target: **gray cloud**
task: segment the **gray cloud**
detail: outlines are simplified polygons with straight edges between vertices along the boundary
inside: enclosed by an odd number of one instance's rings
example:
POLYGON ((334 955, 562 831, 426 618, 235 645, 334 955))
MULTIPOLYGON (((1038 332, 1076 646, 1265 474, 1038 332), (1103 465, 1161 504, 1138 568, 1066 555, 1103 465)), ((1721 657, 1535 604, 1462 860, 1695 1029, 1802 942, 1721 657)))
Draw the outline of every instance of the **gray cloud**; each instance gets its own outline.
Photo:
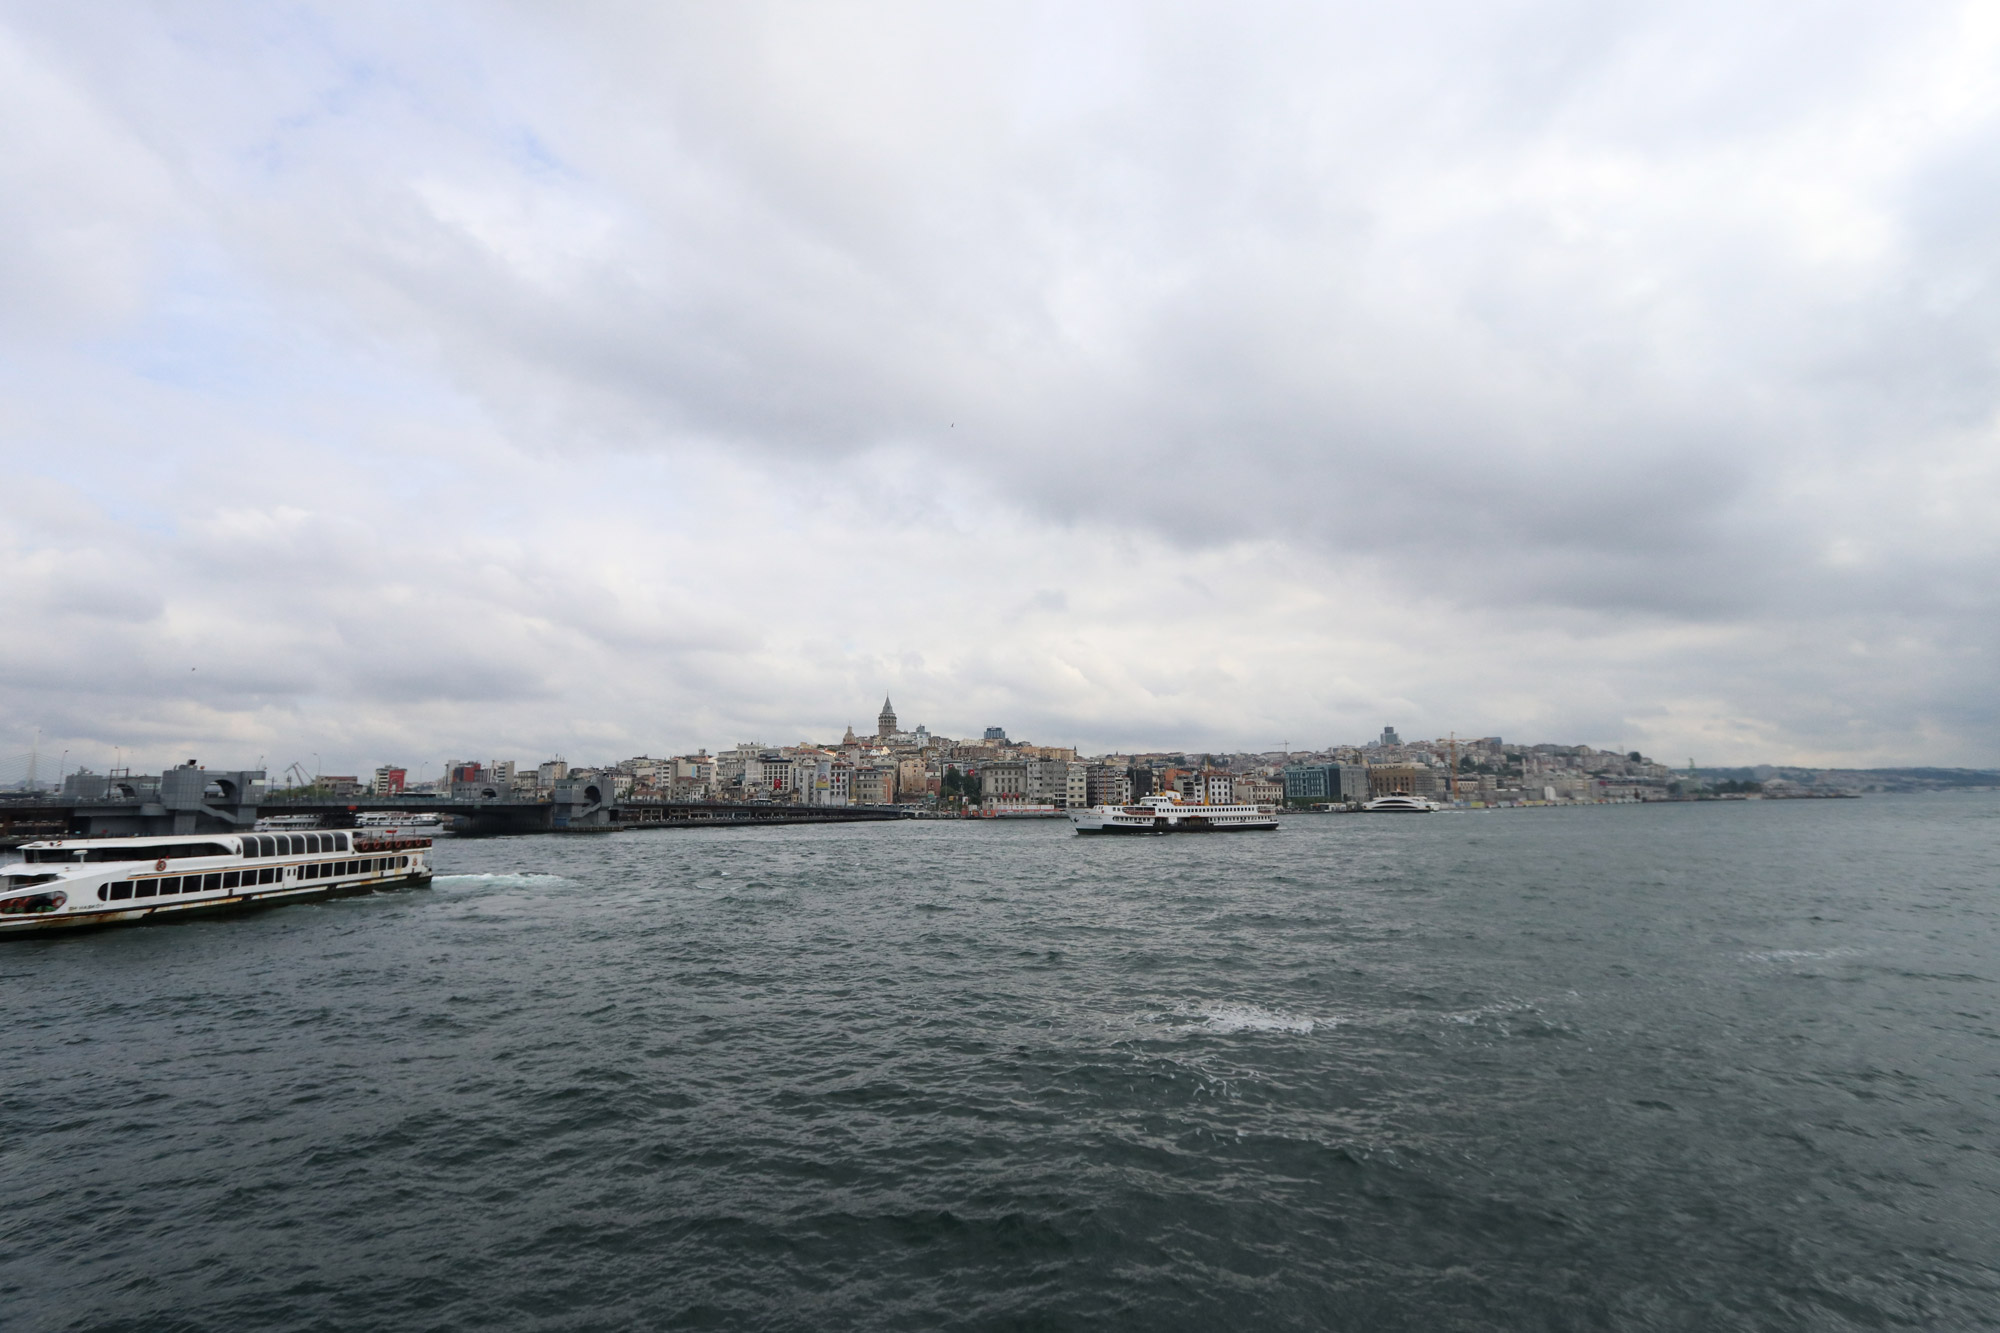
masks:
POLYGON ((314 748, 365 757, 597 744, 661 748, 841 726, 890 688, 941 730, 1009 727, 1100 744, 1276 745, 1371 732, 1388 712, 1417 730, 1528 731, 1733 759, 1992 759, 1996 462, 1993 34, 1960 8, 1435 4, 1410 7, 692 7, 174 7, 107 24, 86 9, 0 9, 0 221, 18 241, 0 261, 1 439, 23 488, 6 544, 0 724, 100 743, 314 748))

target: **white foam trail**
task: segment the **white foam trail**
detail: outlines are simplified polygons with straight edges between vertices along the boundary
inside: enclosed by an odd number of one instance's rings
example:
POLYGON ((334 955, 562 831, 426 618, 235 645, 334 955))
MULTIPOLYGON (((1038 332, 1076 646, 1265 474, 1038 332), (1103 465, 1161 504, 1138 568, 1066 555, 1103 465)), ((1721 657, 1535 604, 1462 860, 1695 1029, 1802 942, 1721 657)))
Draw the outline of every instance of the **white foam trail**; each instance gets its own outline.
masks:
POLYGON ((1861 950, 1842 947, 1825 950, 1777 950, 1749 952, 1743 955, 1748 960, 1758 962, 1779 962, 1797 960, 1823 960, 1858 956, 1861 950))
POLYGON ((1316 1020, 1246 1004, 1212 1004, 1189 1008, 1182 1011, 1190 1016, 1203 1019, 1208 1030, 1222 1033, 1253 1032, 1284 1032, 1304 1035, 1312 1032, 1317 1025, 1316 1020))
POLYGON ((459 873, 434 875, 433 885, 469 885, 478 884, 517 887, 544 887, 575 882, 565 877, 549 873, 533 872, 516 872, 512 873, 459 873))

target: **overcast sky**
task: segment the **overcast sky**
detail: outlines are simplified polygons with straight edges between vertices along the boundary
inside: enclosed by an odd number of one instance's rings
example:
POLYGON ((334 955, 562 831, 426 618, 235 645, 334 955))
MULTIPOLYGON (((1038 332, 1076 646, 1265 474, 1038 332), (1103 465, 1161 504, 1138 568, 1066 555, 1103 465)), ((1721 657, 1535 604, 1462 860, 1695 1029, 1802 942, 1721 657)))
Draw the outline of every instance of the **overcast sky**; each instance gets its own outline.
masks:
POLYGON ((458 757, 595 760, 867 730, 886 691, 906 724, 1101 748, 1306 749, 1398 729, 1637 748, 1671 762, 2000 763, 2000 300, 2000 7, 1990 4, 1556 2, 945 5, 0 4, 0 770, 41 736, 42 761, 366 769, 458 757))

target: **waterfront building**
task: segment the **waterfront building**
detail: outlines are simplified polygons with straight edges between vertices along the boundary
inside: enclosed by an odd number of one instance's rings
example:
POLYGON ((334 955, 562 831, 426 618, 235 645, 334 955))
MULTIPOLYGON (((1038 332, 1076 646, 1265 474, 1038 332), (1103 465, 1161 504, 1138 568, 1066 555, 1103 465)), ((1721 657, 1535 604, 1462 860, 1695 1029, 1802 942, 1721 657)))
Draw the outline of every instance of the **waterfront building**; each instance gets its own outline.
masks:
POLYGON ((1429 799, 1437 794, 1438 776, 1435 770, 1420 764, 1372 765, 1367 768, 1369 800, 1388 795, 1411 795, 1429 799))
POLYGON ((988 804, 1024 804, 1029 802, 1028 787, 1028 763, 1020 760, 1001 760, 982 764, 979 769, 982 801, 988 804))
POLYGON ((854 768, 851 778, 852 803, 858 805, 888 805, 894 803, 897 796, 895 770, 891 767, 871 766, 854 768))
POLYGON ((386 797, 400 794, 406 789, 407 769, 384 765, 377 768, 374 772, 370 787, 370 793, 377 797, 386 797))
POLYGON ((1131 804, 1133 800, 1133 784, 1129 773, 1124 767, 1105 764, 1086 766, 1086 806, 1131 804))
POLYGON ((1370 769, 1359 764, 1319 763, 1287 765, 1282 771, 1283 800, 1290 805, 1305 805, 1331 803, 1353 804, 1371 799, 1370 769))
POLYGON ((878 737, 884 739, 894 736, 898 730, 896 715, 889 699, 886 695, 884 704, 878 718, 878 737))
POLYGON ((1293 764, 1283 768, 1283 784, 1284 798, 1287 804, 1303 805, 1338 801, 1339 766, 1322 764, 1293 764))
POLYGON ((1274 805, 1282 801, 1284 794, 1283 784, 1265 776, 1238 776, 1233 783, 1233 802, 1239 804, 1274 805))

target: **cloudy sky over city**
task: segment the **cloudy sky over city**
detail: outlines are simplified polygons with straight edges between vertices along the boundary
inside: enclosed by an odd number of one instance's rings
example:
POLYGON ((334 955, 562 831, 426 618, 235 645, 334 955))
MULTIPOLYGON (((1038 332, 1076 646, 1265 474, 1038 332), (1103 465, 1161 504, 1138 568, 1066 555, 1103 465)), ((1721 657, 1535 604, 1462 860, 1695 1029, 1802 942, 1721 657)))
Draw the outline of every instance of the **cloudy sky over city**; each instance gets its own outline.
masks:
POLYGON ((1398 730, 1633 747, 1674 763, 2000 763, 2000 360, 2000 8, 1992 4, 1433 2, 1405 4, 612 5, 0 4, 0 425, 8 481, 0 541, 0 754, 151 767, 181 759, 349 772, 456 757, 593 761, 866 729, 886 691, 906 724, 1102 749, 1318 747, 1398 730))

